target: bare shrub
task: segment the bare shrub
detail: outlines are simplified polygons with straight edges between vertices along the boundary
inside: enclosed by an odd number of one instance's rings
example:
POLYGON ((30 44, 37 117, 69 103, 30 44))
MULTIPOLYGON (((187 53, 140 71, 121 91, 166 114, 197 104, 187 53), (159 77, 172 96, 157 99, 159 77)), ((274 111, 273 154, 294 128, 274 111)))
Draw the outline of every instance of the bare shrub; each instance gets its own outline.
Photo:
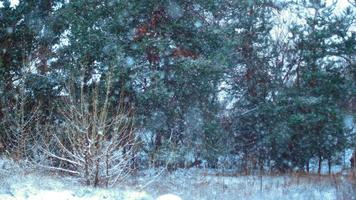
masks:
POLYGON ((62 98, 63 103, 60 107, 61 121, 54 124, 47 125, 41 130, 46 130, 46 134, 50 136, 50 140, 42 138, 40 147, 42 155, 46 156, 44 162, 39 163, 40 166, 59 171, 66 172, 83 177, 87 185, 99 186, 103 184, 110 186, 125 179, 132 171, 132 163, 134 159, 135 135, 133 128, 133 108, 123 101, 124 97, 123 93, 115 106, 109 101, 110 93, 110 77, 102 95, 97 86, 92 87, 88 92, 84 93, 84 84, 82 84, 79 93, 75 93, 75 89, 68 89, 68 95, 62 98))
POLYGON ((24 81, 23 79, 19 80, 17 91, 18 89, 18 95, 16 95, 10 105, 7 106, 6 110, 6 114, 2 120, 2 124, 7 128, 4 129, 6 136, 5 140, 6 142, 6 146, 2 144, 2 148, 6 149, 7 153, 12 156, 17 160, 28 158, 30 156, 30 149, 31 143, 33 139, 31 132, 39 117, 39 105, 34 105, 31 101, 31 97, 25 92, 24 81))

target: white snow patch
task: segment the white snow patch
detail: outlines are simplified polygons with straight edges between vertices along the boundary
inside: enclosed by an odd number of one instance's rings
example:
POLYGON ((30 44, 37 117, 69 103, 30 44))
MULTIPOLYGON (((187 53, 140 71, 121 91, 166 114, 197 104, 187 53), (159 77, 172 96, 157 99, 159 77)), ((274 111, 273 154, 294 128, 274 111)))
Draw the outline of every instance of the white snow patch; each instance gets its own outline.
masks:
POLYGON ((55 200, 59 199, 68 200, 100 200, 102 199, 113 200, 188 200, 192 199, 201 200, 222 199, 227 200, 238 200, 242 199, 261 200, 280 200, 284 199, 305 200, 330 200, 345 199, 356 200, 356 189, 346 176, 325 177, 321 176, 295 176, 291 175, 275 176, 249 176, 227 175, 219 175, 221 172, 214 169, 180 169, 171 173, 166 172, 161 169, 141 171, 147 173, 142 173, 129 179, 126 183, 118 185, 111 189, 103 188, 94 188, 85 186, 79 182, 77 178, 63 176, 57 177, 36 171, 25 169, 23 163, 20 165, 16 162, 9 160, 0 159, 0 200, 12 200, 16 199, 25 200, 55 200))
POLYGON ((182 200, 180 197, 173 194, 167 194, 159 196, 156 200, 182 200))

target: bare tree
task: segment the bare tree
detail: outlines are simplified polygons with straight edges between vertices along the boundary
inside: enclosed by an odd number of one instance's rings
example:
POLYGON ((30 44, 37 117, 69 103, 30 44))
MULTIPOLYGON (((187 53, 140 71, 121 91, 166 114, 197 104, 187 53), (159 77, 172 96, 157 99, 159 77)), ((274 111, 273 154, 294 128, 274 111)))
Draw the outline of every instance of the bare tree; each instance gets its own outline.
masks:
POLYGON ((64 103, 61 107, 60 112, 62 120, 56 124, 47 125, 46 131, 51 135, 51 141, 42 140, 41 151, 46 157, 47 162, 39 164, 44 167, 81 176, 85 180, 86 184, 96 186, 104 184, 110 186, 126 178, 132 172, 131 163, 134 157, 135 137, 135 132, 133 129, 133 110, 131 106, 124 105, 123 98, 123 92, 115 106, 109 102, 111 86, 111 79, 109 75, 106 85, 104 94, 101 97, 98 87, 94 86, 91 90, 90 94, 84 92, 84 83, 81 84, 79 95, 76 95, 74 89, 68 89, 68 95, 61 99, 64 103))

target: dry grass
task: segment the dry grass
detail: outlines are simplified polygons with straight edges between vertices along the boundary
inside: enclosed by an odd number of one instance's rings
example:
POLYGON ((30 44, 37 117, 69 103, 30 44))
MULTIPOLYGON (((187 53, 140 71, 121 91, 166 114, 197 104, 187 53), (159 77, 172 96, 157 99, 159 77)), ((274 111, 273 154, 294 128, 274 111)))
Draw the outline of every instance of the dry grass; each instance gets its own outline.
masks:
MULTIPOLYGON (((315 199, 331 199, 352 200, 356 198, 356 186, 354 181, 347 176, 337 175, 324 175, 320 176, 316 175, 300 174, 277 175, 261 176, 247 176, 216 173, 212 171, 196 170, 189 170, 187 171, 178 171, 171 174, 165 174, 147 188, 146 191, 156 196, 166 193, 173 193, 178 195, 185 199, 218 200, 222 199, 226 200, 251 199, 315 199)), ((141 182, 145 182, 147 177, 143 177, 130 187, 137 187, 141 182)))

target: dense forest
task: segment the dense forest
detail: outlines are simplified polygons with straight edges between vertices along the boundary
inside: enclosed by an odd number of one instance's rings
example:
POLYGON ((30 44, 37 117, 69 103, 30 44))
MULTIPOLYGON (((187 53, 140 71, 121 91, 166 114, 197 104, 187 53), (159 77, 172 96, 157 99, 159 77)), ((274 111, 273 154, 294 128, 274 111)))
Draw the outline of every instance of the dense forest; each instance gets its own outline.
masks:
POLYGON ((344 150, 356 148, 356 133, 352 121, 356 112, 356 59, 355 20, 356 2, 350 0, 347 7, 340 7, 337 1, 307 0, 238 0, 71 0, 21 0, 15 5, 8 0, 0 0, 0 152, 17 160, 27 160, 42 167, 84 177, 87 184, 111 184, 137 170, 155 167, 164 167, 171 171, 178 168, 201 167, 235 169, 242 173, 269 172, 284 173, 294 171, 309 172, 311 161, 315 163, 320 174, 322 162, 327 161, 330 167, 342 162, 344 150))

